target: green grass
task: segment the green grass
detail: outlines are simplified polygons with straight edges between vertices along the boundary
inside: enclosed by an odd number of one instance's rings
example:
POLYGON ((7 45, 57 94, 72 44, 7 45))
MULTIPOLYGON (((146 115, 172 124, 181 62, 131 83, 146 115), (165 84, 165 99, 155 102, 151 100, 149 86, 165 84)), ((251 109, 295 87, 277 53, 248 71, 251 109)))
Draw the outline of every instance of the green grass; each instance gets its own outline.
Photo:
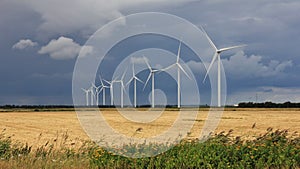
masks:
MULTIPOLYGON (((66 142, 62 142, 58 148, 55 148, 54 143, 47 142, 43 145, 35 149, 28 145, 19 143, 13 143, 10 138, 4 135, 4 133, 0 134, 0 168, 300 168, 300 139, 299 135, 288 134, 288 130, 276 130, 268 129, 266 133, 252 140, 241 140, 240 137, 232 137, 230 132, 227 133, 223 132, 215 135, 205 142, 201 143, 198 141, 182 141, 169 150, 156 156, 141 158, 129 158, 112 153, 90 142, 84 142, 81 146, 74 148, 68 146, 66 142)), ((142 144, 138 145, 125 145, 120 151, 126 155, 135 156, 141 155, 140 151, 156 153, 159 148, 168 148, 167 145, 161 145, 155 144, 145 145, 142 144)))

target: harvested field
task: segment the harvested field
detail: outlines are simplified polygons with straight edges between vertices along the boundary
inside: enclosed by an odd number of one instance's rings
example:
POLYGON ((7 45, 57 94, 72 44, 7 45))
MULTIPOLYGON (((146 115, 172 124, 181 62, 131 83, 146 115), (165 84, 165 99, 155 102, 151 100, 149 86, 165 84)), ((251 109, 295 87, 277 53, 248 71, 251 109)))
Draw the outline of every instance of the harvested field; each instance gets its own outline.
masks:
MULTIPOLYGON (((89 139, 81 127, 76 114, 74 111, 47 111, 43 112, 27 111, 21 110, 23 111, 0 112, 0 130, 5 130, 5 134, 11 136, 13 140, 17 140, 32 145, 44 144, 48 140, 53 140, 61 136, 68 137, 69 141, 73 142, 77 140, 87 140, 89 139)), ((267 128, 271 127, 274 129, 287 129, 291 132, 300 132, 300 109, 235 109, 231 108, 225 110, 222 117, 216 132, 227 131, 233 128, 233 135, 239 135, 247 138, 264 133, 267 128)), ((169 128, 177 117, 178 113, 176 110, 168 109, 163 112, 160 118, 156 119, 149 123, 140 123, 129 121, 123 117, 114 109, 103 109, 102 112, 107 122, 116 130, 123 134, 134 137, 150 137, 159 134, 169 128)), ((191 138, 199 135, 207 117, 208 109, 199 109, 197 117, 189 135, 191 138)), ((183 110, 188 112, 189 110, 183 110)))

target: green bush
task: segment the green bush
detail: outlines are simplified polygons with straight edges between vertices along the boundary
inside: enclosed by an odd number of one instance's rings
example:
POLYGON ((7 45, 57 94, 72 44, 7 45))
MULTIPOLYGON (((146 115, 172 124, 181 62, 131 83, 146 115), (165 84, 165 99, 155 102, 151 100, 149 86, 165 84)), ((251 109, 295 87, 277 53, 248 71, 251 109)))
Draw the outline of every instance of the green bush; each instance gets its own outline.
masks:
MULTIPOLYGON (((299 137, 295 138, 291 138, 287 137, 287 130, 278 130, 273 132, 270 129, 267 133, 251 141, 241 141, 240 137, 232 138, 230 137, 230 133, 225 135, 223 132, 214 136, 207 141, 203 143, 195 141, 190 142, 184 141, 170 149, 168 151, 153 157, 141 158, 127 158, 117 155, 115 155, 101 148, 95 149, 90 153, 91 165, 101 168, 296 168, 300 167, 300 141, 299 137)), ((124 151, 131 150, 134 148, 126 146, 124 146, 124 151)), ((149 147, 154 147, 150 143, 149 147)))

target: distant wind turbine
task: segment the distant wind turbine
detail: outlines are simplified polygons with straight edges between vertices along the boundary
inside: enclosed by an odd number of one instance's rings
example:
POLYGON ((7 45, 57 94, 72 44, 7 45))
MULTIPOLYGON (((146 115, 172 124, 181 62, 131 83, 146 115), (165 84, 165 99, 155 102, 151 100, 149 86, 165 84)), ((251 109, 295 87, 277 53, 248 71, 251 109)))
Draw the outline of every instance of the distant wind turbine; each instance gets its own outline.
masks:
POLYGON ((99 104, 99 95, 101 91, 100 87, 101 89, 102 86, 101 85, 97 87, 93 82, 92 84, 93 88, 95 89, 96 103, 97 107, 99 104), (99 91, 99 89, 100 89, 100 90, 99 91))
POLYGON ((93 102, 95 94, 94 93, 93 87, 92 85, 89 89, 90 93, 91 93, 90 97, 91 101, 91 106, 95 105, 94 104, 94 102, 93 102))
POLYGON ((89 89, 80 88, 85 92, 86 98, 86 106, 90 105, 89 104, 89 100, 88 99, 90 90, 89 92, 89 89))
POLYGON ((218 59, 218 63, 217 61, 218 67, 218 107, 221 107, 221 63, 220 54, 225 51, 237 48, 240 48, 245 46, 247 45, 241 45, 229 47, 218 49, 212 41, 211 39, 205 31, 203 27, 202 30, 209 42, 212 47, 214 48, 215 52, 213 56, 212 60, 208 68, 205 76, 203 82, 204 82, 210 70, 216 59, 218 59))
POLYGON ((102 99, 103 105, 107 104, 104 102, 106 101, 105 96, 105 92, 106 90, 104 89, 109 88, 111 87, 104 85, 103 80, 100 75, 99 75, 101 86, 100 92, 101 90, 102 92, 103 101, 102 99))
POLYGON ((150 79, 151 76, 152 78, 152 99, 151 106, 153 109, 155 105, 154 98, 154 88, 155 82, 154 84, 155 80, 154 82, 155 78, 154 79, 155 73, 158 73, 159 71, 160 70, 152 69, 146 58, 144 56, 144 60, 150 72, 148 77, 144 86, 144 90, 147 84, 150 79))
POLYGON ((105 82, 109 84, 110 92, 110 97, 111 99, 110 104, 113 105, 114 105, 114 98, 113 89, 113 85, 115 81, 114 80, 110 81, 105 80, 103 79, 105 82))
POLYGON ((123 91, 127 92, 125 91, 124 78, 127 71, 127 68, 123 73, 123 74, 121 78, 122 79, 116 80, 114 81, 117 82, 121 84, 121 108, 125 107, 124 106, 124 99, 123 95, 124 95, 123 91))
POLYGON ((178 98, 177 96, 178 102, 178 108, 182 107, 181 106, 181 81, 180 74, 181 70, 189 79, 191 79, 190 77, 183 68, 180 63, 180 59, 181 45, 181 40, 179 46, 178 50, 176 63, 175 63, 171 65, 166 68, 162 69, 162 71, 165 71, 171 68, 176 66, 177 68, 177 90, 178 98))
POLYGON ((137 81, 142 82, 140 83, 145 83, 137 77, 135 73, 134 66, 134 62, 132 65, 132 77, 128 82, 126 85, 129 85, 133 80, 134 82, 134 107, 138 106, 137 105, 137 100, 136 91, 137 81))

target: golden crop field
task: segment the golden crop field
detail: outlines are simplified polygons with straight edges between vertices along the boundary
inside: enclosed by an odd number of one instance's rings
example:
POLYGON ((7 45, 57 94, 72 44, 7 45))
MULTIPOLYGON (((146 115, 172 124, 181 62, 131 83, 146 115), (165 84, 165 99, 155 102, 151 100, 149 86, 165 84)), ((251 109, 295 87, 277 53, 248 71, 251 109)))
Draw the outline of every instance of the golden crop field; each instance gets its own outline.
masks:
MULTIPOLYGON (((84 140, 88 140, 89 138, 83 130, 77 118, 76 112, 72 111, 41 111, 37 112, 33 111, 13 111, 9 112, 0 112, 0 130, 4 130, 5 134, 11 137, 13 140, 17 140, 23 143, 27 143, 31 145, 35 145, 44 144, 45 141, 55 139, 63 135, 67 136, 69 141, 84 140)), ((291 132, 300 132, 300 109, 251 109, 231 108, 224 111, 219 124, 215 132, 228 131, 233 128, 233 135, 238 135, 247 138, 258 135, 265 132, 267 128, 271 127, 274 129, 287 129, 291 132)), ((149 137, 157 135, 171 127, 178 115, 178 111, 170 109, 171 110, 166 109, 159 118, 149 123, 138 123, 130 121, 123 117, 114 109, 103 109, 101 112, 110 126, 117 131, 128 136, 137 137, 149 137)), ((194 124, 188 136, 192 138, 200 134, 208 113, 208 109, 200 109, 194 124)), ((187 109, 186 112, 191 111, 187 109)))

